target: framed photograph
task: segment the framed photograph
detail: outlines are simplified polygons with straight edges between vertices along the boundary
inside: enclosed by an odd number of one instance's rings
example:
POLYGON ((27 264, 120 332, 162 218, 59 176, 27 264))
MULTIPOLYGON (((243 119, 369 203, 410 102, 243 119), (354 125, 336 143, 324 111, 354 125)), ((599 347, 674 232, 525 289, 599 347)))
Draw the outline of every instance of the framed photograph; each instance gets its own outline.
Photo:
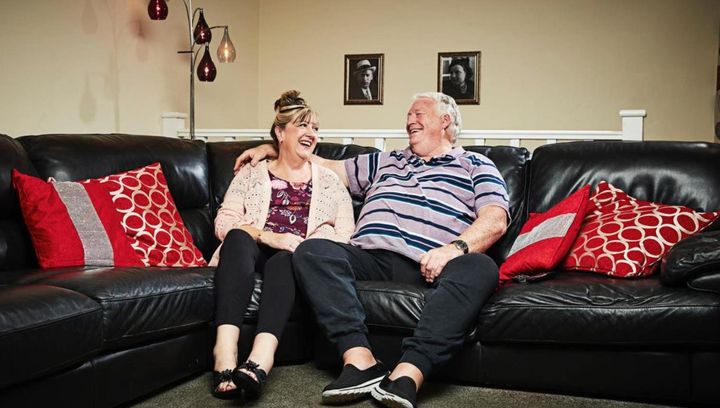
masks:
POLYGON ((344 105, 365 104, 373 104, 382 105, 383 101, 383 66, 384 54, 346 54, 344 68, 344 105))
POLYGON ((481 51, 471 51, 469 52, 456 52, 438 53, 438 91, 453 97, 458 104, 480 104, 480 75, 481 51))

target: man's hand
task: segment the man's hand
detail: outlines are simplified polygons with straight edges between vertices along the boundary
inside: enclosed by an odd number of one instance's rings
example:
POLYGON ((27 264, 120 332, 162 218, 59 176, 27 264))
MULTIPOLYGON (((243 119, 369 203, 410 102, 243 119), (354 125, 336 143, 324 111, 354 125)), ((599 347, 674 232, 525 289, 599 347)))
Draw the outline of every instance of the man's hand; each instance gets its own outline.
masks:
POLYGON ((278 156, 278 152, 272 144, 264 144, 245 150, 236 160, 233 169, 235 175, 245 163, 249 161, 254 168, 262 159, 269 158, 274 158, 278 156))
POLYGON ((289 251, 289 252, 293 253, 299 244, 304 241, 304 238, 290 233, 277 233, 266 231, 262 231, 259 237, 259 242, 276 249, 289 251))
POLYGON ((462 251, 453 245, 449 244, 438 248, 433 249, 422 255, 420 259, 421 274, 428 283, 432 283, 442 272, 447 263, 458 256, 463 255, 462 251))

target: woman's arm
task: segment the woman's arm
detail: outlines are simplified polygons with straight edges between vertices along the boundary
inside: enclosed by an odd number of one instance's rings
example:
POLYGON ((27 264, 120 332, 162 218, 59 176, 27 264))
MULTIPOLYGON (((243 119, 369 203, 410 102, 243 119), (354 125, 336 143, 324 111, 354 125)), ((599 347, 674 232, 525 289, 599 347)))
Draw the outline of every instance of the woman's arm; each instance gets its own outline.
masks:
POLYGON ((307 237, 308 239, 321 238, 332 240, 337 242, 346 243, 350 240, 355 228, 354 215, 351 198, 346 189, 338 180, 333 179, 331 202, 336 203, 336 207, 334 212, 335 216, 334 220, 329 220, 325 223, 321 225, 311 234, 307 237))
MULTIPOLYGON (((215 235, 221 241, 223 241, 228 232, 233 229, 245 226, 255 229, 251 227, 253 219, 247 215, 245 211, 245 201, 249 186, 250 172, 250 166, 243 166, 239 172, 233 179, 229 186, 215 220, 215 235)), ((258 233, 254 231, 243 228, 253 237, 257 237, 258 233)))

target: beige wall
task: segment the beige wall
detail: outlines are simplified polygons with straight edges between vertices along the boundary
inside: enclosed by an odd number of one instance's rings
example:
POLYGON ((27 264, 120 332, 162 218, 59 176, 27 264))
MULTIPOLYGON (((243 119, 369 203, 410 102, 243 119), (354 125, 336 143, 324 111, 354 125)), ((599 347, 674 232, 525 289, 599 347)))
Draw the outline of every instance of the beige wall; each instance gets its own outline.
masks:
MULTIPOLYGON (((410 96, 415 92, 436 89, 437 52, 482 50, 481 106, 462 106, 466 129, 620 130, 619 109, 647 109, 646 139, 713 140, 713 113, 720 18, 720 0, 447 0, 443 2, 423 0, 196 0, 194 6, 204 6, 209 24, 231 24, 231 36, 239 53, 237 63, 218 65, 218 79, 212 84, 197 83, 197 126, 201 128, 263 128, 270 122, 272 101, 284 90, 297 87, 321 113, 322 128, 402 128, 410 96), (385 53, 385 104, 381 106, 343 106, 342 99, 344 53, 385 53)), ((171 15, 161 23, 147 19, 147 0, 29 0, 3 3, 0 7, 0 40, 5 46, 0 58, 0 132, 15 135, 51 132, 114 132, 160 134, 160 114, 170 111, 188 112, 187 58, 174 52, 187 46, 184 8, 179 0, 169 1, 171 15)))
MULTIPOLYGON (((147 14, 147 0, 48 0, 0 1, 0 41, 4 49, 0 56, 0 132, 16 136, 35 133, 74 132, 161 134, 161 113, 170 111, 189 112, 189 64, 187 55, 177 55, 176 50, 187 49, 189 39, 184 7, 180 0, 169 1, 170 13, 166 21, 151 21, 147 14)), ((216 82, 209 84, 196 82, 197 123, 203 127, 236 127, 254 125, 257 104, 258 0, 207 0, 193 2, 195 7, 206 6, 206 18, 211 25, 231 24, 230 35, 237 49, 238 59, 235 64, 219 64, 214 53, 223 31, 215 30, 212 51, 218 70, 216 82)))
POLYGON ((466 129, 503 129, 620 130, 620 109, 647 109, 646 139, 713 140, 713 107, 720 21, 720 2, 713 0, 513 0, 501 1, 479 0, 375 0, 353 1, 319 0, 313 1, 273 0, 260 2, 260 81, 259 118, 266 121, 268 107, 279 92, 293 86, 304 92, 320 112, 323 128, 402 128, 409 98, 415 92, 436 89, 437 52, 482 50, 481 106, 462 106, 466 129), (385 53, 385 102, 383 106, 342 106, 343 55, 353 53, 385 53))

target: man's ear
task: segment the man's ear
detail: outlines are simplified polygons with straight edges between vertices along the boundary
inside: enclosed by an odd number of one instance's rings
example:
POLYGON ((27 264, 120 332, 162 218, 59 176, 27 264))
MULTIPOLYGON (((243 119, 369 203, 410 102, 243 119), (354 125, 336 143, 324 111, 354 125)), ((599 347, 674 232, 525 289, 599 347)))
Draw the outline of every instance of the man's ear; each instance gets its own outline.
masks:
POLYGON ((452 121, 450 115, 448 114, 443 114, 441 118, 442 122, 442 127, 443 129, 447 129, 451 124, 452 121))

